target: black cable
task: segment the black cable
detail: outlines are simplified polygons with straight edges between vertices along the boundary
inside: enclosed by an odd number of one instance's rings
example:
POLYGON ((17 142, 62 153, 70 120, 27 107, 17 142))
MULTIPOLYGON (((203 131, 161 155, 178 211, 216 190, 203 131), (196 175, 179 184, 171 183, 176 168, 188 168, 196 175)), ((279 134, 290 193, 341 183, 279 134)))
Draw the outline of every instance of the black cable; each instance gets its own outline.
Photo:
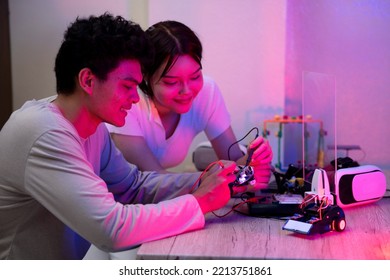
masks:
POLYGON ((256 139, 259 135, 259 129, 257 127, 253 127, 245 136, 238 140, 234 142, 229 146, 228 151, 228 160, 231 160, 230 155, 230 151, 233 146, 238 143, 245 139, 253 130, 256 130, 256 135, 254 139, 256 139))

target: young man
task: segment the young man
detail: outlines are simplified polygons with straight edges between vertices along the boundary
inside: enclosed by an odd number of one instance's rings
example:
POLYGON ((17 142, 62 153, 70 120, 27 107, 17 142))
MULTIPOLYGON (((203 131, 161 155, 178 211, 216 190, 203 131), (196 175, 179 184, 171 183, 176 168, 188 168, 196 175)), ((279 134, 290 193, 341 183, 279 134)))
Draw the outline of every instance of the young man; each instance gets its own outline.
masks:
POLYGON ((82 259, 92 243, 104 251, 122 251, 145 242, 204 227, 204 214, 224 206, 230 198, 229 183, 234 180, 235 163, 224 161, 205 174, 198 185, 199 174, 159 174, 152 172, 139 172, 136 166, 129 164, 115 147, 103 122, 123 126, 127 112, 139 99, 136 89, 142 78, 142 66, 148 59, 148 43, 142 30, 139 26, 120 17, 105 14, 99 17, 79 18, 67 29, 55 63, 55 70, 57 82, 57 95, 46 99, 29 101, 12 114, 0 133, 0 259, 82 259))

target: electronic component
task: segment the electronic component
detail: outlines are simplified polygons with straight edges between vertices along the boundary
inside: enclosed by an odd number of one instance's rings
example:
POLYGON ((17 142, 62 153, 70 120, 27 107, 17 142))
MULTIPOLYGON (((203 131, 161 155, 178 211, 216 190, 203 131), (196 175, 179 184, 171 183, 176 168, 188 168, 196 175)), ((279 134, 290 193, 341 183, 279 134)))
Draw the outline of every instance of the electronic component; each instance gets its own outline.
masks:
POLYGON ((343 210, 339 206, 335 205, 331 205, 324 207, 316 203, 312 203, 305 207, 302 214, 297 214, 290 218, 283 226, 283 230, 291 231, 303 234, 311 234, 320 233, 320 234, 331 231, 337 231, 341 232, 345 229, 346 225, 345 215, 343 210))
POLYGON ((333 204, 334 200, 333 196, 330 191, 330 189, 328 177, 325 170, 321 169, 316 169, 314 172, 311 185, 311 191, 309 192, 305 192, 305 197, 308 196, 313 196, 321 201, 324 198, 326 198, 328 204, 333 204))
POLYGON ((259 196, 252 198, 250 202, 248 202, 248 214, 252 216, 263 217, 289 217, 300 211, 300 206, 302 202, 303 198, 301 195, 295 194, 264 194, 263 196, 259 196))
POLYGON ((310 192, 305 192, 304 200, 299 207, 303 210, 299 213, 297 213, 288 220, 283 227, 283 229, 299 233, 306 234, 324 233, 331 231, 342 231, 346 228, 346 223, 344 211, 339 206, 335 205, 333 196, 330 192, 330 188, 328 178, 326 172, 321 169, 316 169, 312 179, 312 187, 310 192))
POLYGON ((229 183, 229 187, 231 192, 231 197, 234 193, 233 188, 239 186, 244 186, 249 184, 251 185, 255 184, 254 171, 253 167, 249 166, 250 165, 242 166, 238 165, 236 170, 235 172, 236 178, 234 182, 229 183))

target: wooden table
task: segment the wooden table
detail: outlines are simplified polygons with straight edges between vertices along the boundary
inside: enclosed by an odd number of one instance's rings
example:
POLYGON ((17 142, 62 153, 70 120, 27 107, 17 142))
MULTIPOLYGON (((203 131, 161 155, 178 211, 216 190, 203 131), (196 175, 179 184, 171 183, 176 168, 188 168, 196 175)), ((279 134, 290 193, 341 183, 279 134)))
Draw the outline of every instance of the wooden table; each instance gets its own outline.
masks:
MULTIPOLYGON (((329 232, 312 236, 299 234, 288 231, 282 230, 285 221, 276 219, 251 217, 234 212, 223 218, 218 218, 211 213, 206 215, 206 224, 204 229, 199 230, 160 240, 143 244, 138 251, 137 259, 348 259, 357 260, 390 259, 390 198, 385 197, 374 203, 344 209, 347 225, 346 229, 342 232, 329 232)), ((219 210, 218 214, 224 214, 229 208, 219 210)))

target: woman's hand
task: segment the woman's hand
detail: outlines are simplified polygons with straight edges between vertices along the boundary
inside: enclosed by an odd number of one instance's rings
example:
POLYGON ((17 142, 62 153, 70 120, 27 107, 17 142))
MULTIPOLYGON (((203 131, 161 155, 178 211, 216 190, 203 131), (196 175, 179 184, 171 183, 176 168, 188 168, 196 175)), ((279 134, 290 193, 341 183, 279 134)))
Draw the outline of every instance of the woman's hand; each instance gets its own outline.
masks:
POLYGON ((251 191, 253 192, 257 190, 267 188, 271 175, 271 163, 273 156, 272 150, 270 145, 268 141, 262 137, 258 137, 250 143, 248 147, 248 153, 244 156, 243 160, 245 160, 245 165, 250 165, 254 170, 254 177, 256 181, 254 185, 248 185, 246 192, 247 191, 251 191))

